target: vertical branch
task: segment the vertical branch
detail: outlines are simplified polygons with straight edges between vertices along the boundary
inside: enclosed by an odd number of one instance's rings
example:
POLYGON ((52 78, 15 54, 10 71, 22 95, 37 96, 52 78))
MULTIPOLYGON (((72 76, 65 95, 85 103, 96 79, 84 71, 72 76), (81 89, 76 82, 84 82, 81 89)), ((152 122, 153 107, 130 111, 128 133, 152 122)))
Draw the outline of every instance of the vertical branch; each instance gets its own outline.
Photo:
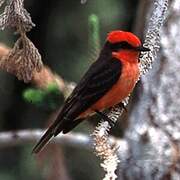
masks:
MULTIPOLYGON (((168 0, 160 0, 162 1, 155 0, 152 15, 148 24, 147 29, 146 37, 144 46, 148 47, 152 50, 149 52, 145 52, 141 54, 141 62, 140 66, 141 74, 144 74, 151 68, 155 58, 159 49, 160 37, 160 35, 161 29, 165 19, 168 4, 168 0)), ((103 167, 107 174, 106 173, 105 179, 116 179, 115 171, 117 167, 117 165, 119 161, 117 158, 116 151, 110 144, 109 146, 108 136, 109 130, 111 127, 109 123, 110 122, 105 121, 105 122, 102 121, 96 128, 93 134, 94 135, 95 145, 95 149, 97 154, 103 161, 103 167)), ((123 107, 119 105, 116 105, 108 115, 114 124, 118 119, 123 111, 123 107)), ((128 102, 128 98, 124 101, 124 106, 126 106, 128 102)))
MULTIPOLYGON (((116 152, 119 147, 113 145, 109 142, 109 138, 108 134, 111 127, 109 123, 109 122, 102 120, 97 126, 92 134, 94 138, 94 142, 95 152, 98 157, 103 161, 101 164, 101 165, 106 173, 104 179, 105 180, 114 180, 118 177, 117 176, 115 173, 116 170, 118 166, 119 161, 120 163, 118 156, 116 152)), ((108 115, 108 116, 112 121, 114 123, 116 122, 123 112, 123 110, 121 107, 121 105, 116 105, 118 106, 113 107, 108 115)), ((124 105, 126 105, 126 102, 124 102, 124 105)))
POLYGON ((141 54, 140 63, 141 61, 140 66, 141 74, 144 74, 149 71, 152 67, 152 65, 157 56, 157 52, 159 51, 160 45, 160 37, 161 29, 163 25, 166 15, 168 4, 168 0, 155 0, 154 4, 153 13, 150 19, 147 24, 147 33, 146 31, 144 46, 149 48, 152 51, 148 52, 142 52, 141 54))

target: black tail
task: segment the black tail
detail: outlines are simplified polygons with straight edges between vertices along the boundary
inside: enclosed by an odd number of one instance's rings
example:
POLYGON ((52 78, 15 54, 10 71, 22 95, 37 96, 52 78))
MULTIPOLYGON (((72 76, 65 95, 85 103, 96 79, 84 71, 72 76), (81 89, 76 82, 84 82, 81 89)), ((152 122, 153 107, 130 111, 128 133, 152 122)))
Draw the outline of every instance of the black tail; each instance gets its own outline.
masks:
POLYGON ((60 132, 63 132, 64 134, 69 132, 70 131, 76 126, 84 120, 85 119, 83 119, 69 120, 68 121, 63 119, 62 121, 59 121, 59 117, 49 128, 41 138, 37 144, 35 146, 32 151, 32 153, 39 153, 50 140, 53 136, 57 136, 60 132))
POLYGON ((63 124, 64 123, 63 120, 63 115, 62 111, 60 111, 56 119, 51 125, 41 138, 38 142, 34 147, 32 151, 32 153, 39 153, 45 146, 50 140, 54 135, 56 130, 57 126, 59 126, 59 124, 63 124))
POLYGON ((41 138, 37 144, 35 146, 32 151, 32 153, 37 153, 41 151, 44 147, 50 140, 54 135, 55 128, 56 128, 55 124, 52 124, 50 127, 41 138))
POLYGON ((56 128, 54 134, 54 136, 57 136, 60 132, 64 132, 62 133, 65 134, 72 130, 74 128, 80 123, 84 120, 84 118, 81 118, 77 119, 68 121, 64 121, 64 123, 59 124, 56 128))

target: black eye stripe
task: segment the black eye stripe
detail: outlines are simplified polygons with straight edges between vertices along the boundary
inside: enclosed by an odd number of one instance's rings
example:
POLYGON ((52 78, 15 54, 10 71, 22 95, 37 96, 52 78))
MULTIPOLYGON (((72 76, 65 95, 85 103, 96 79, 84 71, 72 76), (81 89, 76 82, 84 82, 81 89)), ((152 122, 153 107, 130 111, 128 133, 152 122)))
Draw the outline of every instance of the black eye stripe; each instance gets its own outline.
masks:
POLYGON ((134 47, 127 42, 123 41, 119 43, 110 44, 110 46, 111 50, 116 51, 122 49, 135 49, 135 47, 134 47))

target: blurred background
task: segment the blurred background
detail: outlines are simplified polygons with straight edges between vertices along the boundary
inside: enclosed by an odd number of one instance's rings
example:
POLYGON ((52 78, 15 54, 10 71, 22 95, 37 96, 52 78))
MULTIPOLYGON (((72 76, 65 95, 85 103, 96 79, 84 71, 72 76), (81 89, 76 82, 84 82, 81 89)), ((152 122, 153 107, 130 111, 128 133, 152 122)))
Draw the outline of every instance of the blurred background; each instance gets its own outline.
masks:
MULTIPOLYGON (((87 69, 91 63, 88 58, 88 19, 91 14, 97 14, 100 24, 100 32, 101 46, 104 43, 107 33, 113 30, 118 29, 134 32, 139 35, 142 35, 143 27, 143 20, 139 22, 139 26, 135 26, 139 15, 138 10, 142 5, 143 1, 133 0, 129 1, 125 0, 90 0, 82 4, 79 0, 71 0, 67 1, 63 0, 55 0, 51 1, 47 0, 25 0, 25 7, 31 15, 33 22, 37 25, 27 35, 39 50, 44 63, 51 68, 51 70, 61 75, 61 77, 67 81, 73 82, 77 82, 87 69)), ((36 157, 31 154, 33 144, 28 144, 18 147, 13 147, 1 149, 0 156, 0 180, 42 180, 58 179, 67 180, 90 180, 101 179, 104 173, 99 165, 99 161, 92 152, 83 149, 64 146, 52 147, 40 157, 36 157)), ((22 97, 23 91, 32 85, 25 84, 6 72, 0 71, 0 131, 11 130, 28 129, 39 128, 43 128, 47 126, 47 122, 52 110, 41 106, 38 107, 26 102, 22 97)), ((12 47, 17 37, 13 35, 12 30, 0 31, 0 41, 8 46, 12 47)), ((95 117, 93 123, 86 122, 76 128, 75 131, 84 132, 90 134, 96 121, 95 117)), ((126 124, 125 121, 123 124, 119 124, 114 128, 112 133, 118 136, 123 136, 123 129, 126 124)), ((127 114, 125 114, 125 119, 128 119, 127 114)), ((64 101, 62 100, 60 104, 64 101)))

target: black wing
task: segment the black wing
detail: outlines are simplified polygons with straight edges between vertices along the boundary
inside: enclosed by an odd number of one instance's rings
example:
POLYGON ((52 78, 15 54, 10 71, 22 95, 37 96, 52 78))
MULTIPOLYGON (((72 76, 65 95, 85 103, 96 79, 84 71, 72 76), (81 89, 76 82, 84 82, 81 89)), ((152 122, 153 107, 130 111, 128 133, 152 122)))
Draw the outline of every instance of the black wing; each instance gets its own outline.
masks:
POLYGON ((71 95, 66 101, 62 111, 61 112, 60 116, 62 117, 62 113, 66 120, 67 119, 74 119, 80 114, 86 110, 98 100, 106 94, 112 87, 117 81, 119 79, 121 71, 121 64, 119 60, 113 58, 107 62, 101 63, 103 62, 96 62, 93 64, 85 75, 83 79, 82 79, 74 90, 71 95))
POLYGON ((76 88, 75 88, 70 96, 65 102, 63 107, 57 119, 56 120, 50 127, 40 140, 33 150, 35 153, 39 152, 42 148, 49 140, 52 136, 56 136, 58 134, 62 131, 66 132, 66 129, 69 129, 69 124, 72 123, 73 128, 74 126, 73 122, 77 121, 78 120, 72 121, 75 119, 83 112, 93 105, 93 104, 107 93, 117 81, 119 78, 121 73, 122 65, 120 61, 114 58, 109 58, 109 59, 105 61, 100 59, 93 63, 87 72, 78 84, 76 88))

